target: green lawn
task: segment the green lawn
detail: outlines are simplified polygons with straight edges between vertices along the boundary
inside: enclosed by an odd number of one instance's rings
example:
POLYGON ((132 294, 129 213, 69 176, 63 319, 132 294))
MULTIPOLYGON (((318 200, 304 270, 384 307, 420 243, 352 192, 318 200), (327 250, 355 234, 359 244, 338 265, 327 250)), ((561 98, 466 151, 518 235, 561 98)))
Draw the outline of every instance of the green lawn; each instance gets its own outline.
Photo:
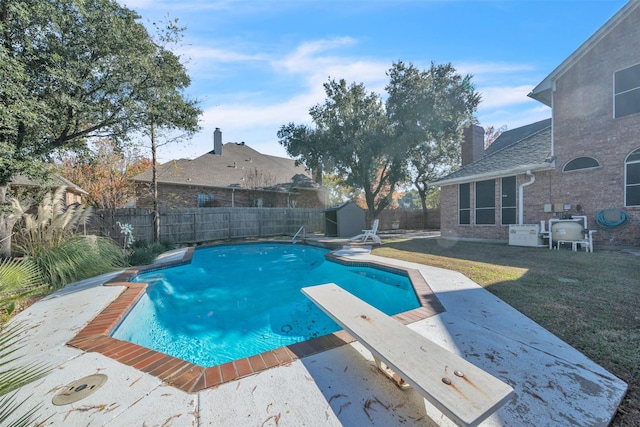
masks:
POLYGON ((617 250, 602 250, 591 253, 510 246, 503 244, 460 242, 436 239, 396 239, 386 240, 372 252, 377 255, 459 271, 547 329, 629 384, 629 389, 612 425, 617 426, 640 426, 640 257, 617 250))

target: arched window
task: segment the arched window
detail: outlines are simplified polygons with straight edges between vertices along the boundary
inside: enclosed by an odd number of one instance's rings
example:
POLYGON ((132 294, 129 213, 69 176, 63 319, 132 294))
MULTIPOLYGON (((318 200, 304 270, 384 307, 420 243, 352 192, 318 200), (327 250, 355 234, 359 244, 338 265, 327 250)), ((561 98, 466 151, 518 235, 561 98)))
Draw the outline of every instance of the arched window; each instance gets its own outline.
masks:
POLYGON ((625 160, 625 206, 640 206, 640 148, 629 154, 625 160))
POLYGON ((563 168, 563 172, 568 172, 572 171, 588 169, 592 169, 600 167, 599 163, 596 159, 589 157, 579 157, 574 159, 567 162, 563 168))

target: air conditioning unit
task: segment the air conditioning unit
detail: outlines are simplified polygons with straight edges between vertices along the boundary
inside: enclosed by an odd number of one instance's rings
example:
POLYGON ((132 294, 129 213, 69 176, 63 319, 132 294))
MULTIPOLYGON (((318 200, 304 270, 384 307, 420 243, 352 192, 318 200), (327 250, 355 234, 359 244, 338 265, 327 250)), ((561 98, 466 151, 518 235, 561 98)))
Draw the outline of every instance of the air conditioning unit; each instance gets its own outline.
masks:
POLYGON ((539 224, 511 224, 509 227, 509 245, 520 246, 538 247, 545 246, 541 235, 540 234, 540 228, 539 224))

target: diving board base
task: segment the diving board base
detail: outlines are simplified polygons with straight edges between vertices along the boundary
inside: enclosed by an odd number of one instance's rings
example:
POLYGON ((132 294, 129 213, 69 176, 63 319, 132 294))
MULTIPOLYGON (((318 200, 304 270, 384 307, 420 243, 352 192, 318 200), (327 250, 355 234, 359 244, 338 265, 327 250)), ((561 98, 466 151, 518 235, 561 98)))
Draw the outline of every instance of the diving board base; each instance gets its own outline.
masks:
POLYGON ((390 379, 401 389, 407 389, 411 386, 399 376, 396 372, 391 369, 383 362, 377 357, 373 354, 373 358, 376 365, 381 372, 390 379))
POLYGON ((456 424, 462 426, 477 426, 510 399, 514 393, 512 387, 487 372, 414 331, 333 283, 302 288, 302 292, 329 316, 354 337, 363 346, 372 353, 377 366, 399 386, 405 382, 422 395, 430 404, 456 424))

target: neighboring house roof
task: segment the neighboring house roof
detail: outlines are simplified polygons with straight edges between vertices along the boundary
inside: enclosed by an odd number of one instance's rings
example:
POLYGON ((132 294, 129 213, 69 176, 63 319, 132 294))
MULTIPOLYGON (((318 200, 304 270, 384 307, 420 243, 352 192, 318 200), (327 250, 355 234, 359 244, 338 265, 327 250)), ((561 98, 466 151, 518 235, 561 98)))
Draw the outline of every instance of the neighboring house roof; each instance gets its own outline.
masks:
MULTIPOLYGON (((478 160, 465 166, 458 170, 431 184, 441 186, 515 175, 522 173, 552 169, 554 165, 551 148, 551 122, 549 120, 536 123, 505 132, 503 142, 499 143, 504 148, 497 149, 478 160), (515 137, 526 135, 517 141, 515 137), (532 134, 532 129, 539 129, 532 134), (547 121, 545 128, 541 126, 547 121)), ((502 138, 502 134, 492 145, 497 143, 502 138)))
POLYGON ((57 174, 52 174, 45 183, 35 181, 23 175, 18 175, 13 177, 10 182, 10 186, 37 187, 45 186, 50 187, 67 187, 67 191, 84 195, 88 195, 88 192, 83 189, 72 182, 57 174))
POLYGON ((554 89, 554 82, 580 59, 603 38, 635 9, 640 6, 640 0, 631 0, 624 6, 597 31, 575 51, 567 58, 550 74, 528 94, 528 96, 541 102, 550 107, 552 106, 552 93, 554 89))
MULTIPOLYGON (((157 183, 183 185, 193 185, 206 187, 241 188, 258 188, 279 191, 286 191, 295 188, 303 188, 314 189, 318 187, 304 167, 295 165, 295 160, 262 154, 243 143, 230 142, 222 145, 222 154, 216 154, 212 151, 194 159, 183 159, 170 161, 158 167, 157 172, 157 183)), ((138 182, 152 182, 152 171, 147 171, 131 179, 138 182)))

